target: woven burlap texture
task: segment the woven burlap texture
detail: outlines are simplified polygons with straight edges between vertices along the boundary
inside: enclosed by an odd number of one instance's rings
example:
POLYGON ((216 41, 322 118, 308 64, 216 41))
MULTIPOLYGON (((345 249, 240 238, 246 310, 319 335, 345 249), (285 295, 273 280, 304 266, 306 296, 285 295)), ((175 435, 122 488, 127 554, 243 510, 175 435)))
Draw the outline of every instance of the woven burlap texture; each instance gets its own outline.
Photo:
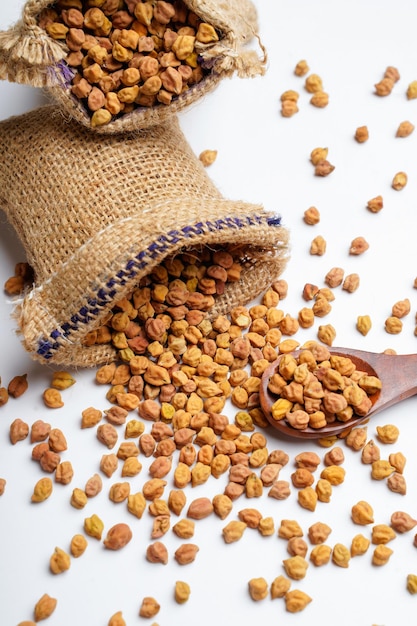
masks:
MULTIPOLYGON (((185 4, 202 19, 212 25, 222 33, 221 40, 213 44, 200 44, 198 51, 205 64, 212 69, 203 80, 173 99, 170 105, 156 105, 152 107, 140 107, 104 126, 99 126, 93 129, 97 134, 108 134, 135 130, 159 123, 193 104, 215 89, 222 79, 236 74, 241 77, 252 77, 264 74, 266 67, 266 54, 258 34, 257 11, 250 0, 184 0, 185 4), (261 55, 247 46, 256 37, 261 50, 261 55)), ((52 98, 68 115, 87 127, 91 129, 90 118, 81 102, 71 94, 63 60, 69 51, 66 45, 52 39, 37 23, 37 17, 42 10, 52 4, 51 0, 28 0, 23 8, 21 19, 7 31, 0 32, 0 79, 27 84, 37 87, 44 87, 52 98)))
POLYGON ((167 256, 189 246, 223 244, 241 247, 242 260, 245 265, 241 280, 227 288, 225 294, 217 299, 212 314, 226 313, 231 307, 249 302, 280 275, 287 261, 288 235, 278 216, 265 211, 261 206, 223 198, 187 142, 175 116, 163 124, 130 134, 102 136, 95 135, 75 122, 66 122, 56 105, 48 105, 0 123, 0 204, 24 245, 28 261, 35 271, 35 284, 16 306, 14 315, 26 349, 35 360, 82 367, 92 366, 114 359, 116 354, 110 346, 84 348, 82 343, 86 333, 96 327, 117 300, 123 297, 146 275, 167 256))

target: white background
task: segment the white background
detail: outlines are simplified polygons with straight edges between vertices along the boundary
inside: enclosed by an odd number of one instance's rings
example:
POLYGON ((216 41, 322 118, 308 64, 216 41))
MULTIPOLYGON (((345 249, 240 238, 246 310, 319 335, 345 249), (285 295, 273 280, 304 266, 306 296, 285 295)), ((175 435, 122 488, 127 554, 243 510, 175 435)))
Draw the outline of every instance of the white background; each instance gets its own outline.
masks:
MULTIPOLYGON (((322 286, 326 272, 335 265, 360 275, 362 285, 354 295, 338 290, 331 314, 320 323, 332 323, 337 331, 336 345, 379 351, 389 347, 400 353, 416 352, 417 339, 414 334, 417 294, 412 284, 417 274, 416 248, 417 216, 416 133, 405 139, 394 138, 400 121, 417 122, 417 100, 406 100, 407 85, 417 78, 415 32, 417 6, 408 0, 353 0, 342 2, 300 0, 296 3, 258 0, 261 38, 268 51, 268 69, 264 78, 225 80, 208 98, 180 116, 182 127, 196 154, 207 148, 218 150, 218 157, 208 172, 226 197, 255 202, 280 213, 291 234, 291 261, 283 277, 289 282, 289 296, 279 306, 294 316, 305 303, 300 294, 306 281, 322 286), (322 78, 331 103, 325 110, 314 108, 293 69, 303 57, 322 78), (383 325, 395 302, 404 298, 411 300, 411 312, 400 335, 387 335, 383 325), (327 146, 335 171, 327 178, 314 177, 309 155, 316 146, 327 146), (390 64, 398 68, 402 77, 388 98, 376 97, 373 87, 390 64), (300 92, 299 113, 289 120, 280 116, 280 94, 290 88, 300 92), (371 246, 362 257, 348 256, 350 240, 363 235, 371 246), (303 211, 314 204, 321 211, 321 224, 309 228, 302 221, 303 211), (320 258, 309 254, 310 241, 320 233, 327 241, 327 253, 320 258), (366 338, 355 330, 356 317, 369 313, 374 326, 366 338), (409 183, 401 193, 391 189, 392 178, 400 169, 408 173, 409 183), (352 139, 357 126, 368 125, 370 140, 361 146, 352 139), (381 194, 385 205, 378 215, 366 210, 367 200, 381 194)), ((190 625, 273 623, 329 626, 414 625, 417 598, 406 592, 406 576, 417 571, 417 549, 413 545, 414 530, 398 537, 390 546, 394 551, 389 563, 380 569, 371 565, 372 550, 352 560, 345 570, 330 563, 321 569, 310 565, 306 578, 291 585, 305 591, 314 599, 303 613, 287 614, 282 600, 253 602, 246 591, 249 578, 263 576, 269 582, 283 572, 282 560, 287 557, 285 542, 275 537, 263 538, 249 528, 240 542, 225 546, 220 529, 244 507, 257 507, 263 515, 273 515, 277 527, 282 519, 296 519, 306 532, 311 523, 322 520, 333 528, 328 545, 340 542, 348 546, 355 533, 370 535, 370 527, 355 526, 349 517, 352 504, 365 499, 374 507, 375 523, 389 523, 392 512, 402 510, 417 518, 416 398, 412 398, 374 418, 368 426, 368 438, 376 438, 375 426, 394 422, 400 429, 400 439, 392 446, 380 444, 382 458, 400 450, 408 457, 405 472, 408 489, 406 497, 390 492, 385 482, 370 480, 370 467, 361 463, 360 454, 345 447, 346 482, 335 489, 330 504, 319 503, 314 513, 303 510, 297 503, 295 488, 286 502, 264 497, 258 500, 238 500, 225 523, 214 517, 196 524, 195 542, 201 547, 194 564, 178 567, 172 556, 180 541, 170 531, 164 539, 171 556, 167 566, 147 564, 143 553, 150 542, 151 517, 146 513, 140 522, 108 500, 108 486, 120 479, 120 472, 104 482, 103 492, 80 512, 69 504, 72 488, 81 487, 96 470, 104 452, 93 431, 79 428, 81 411, 88 406, 107 408, 104 390, 94 384, 94 371, 76 371, 76 385, 64 393, 65 407, 54 412, 44 407, 40 396, 51 380, 51 370, 32 361, 23 351, 12 320, 13 302, 4 294, 0 299, 1 332, 0 375, 4 385, 16 374, 28 373, 29 392, 0 409, 0 476, 7 480, 6 491, 0 499, 0 624, 10 626, 31 618, 34 604, 44 592, 58 598, 57 610, 47 623, 54 626, 84 625, 105 626, 113 613, 121 610, 129 626, 147 622, 137 616, 142 596, 156 596, 162 608, 155 620, 161 626, 190 625), (63 458, 71 460, 76 473, 71 487, 55 486, 51 499, 39 505, 29 503, 34 483, 43 475, 32 459, 29 440, 11 446, 8 437, 10 423, 19 416, 29 424, 40 418, 65 431, 69 447, 63 458), (63 576, 50 575, 47 562, 56 545, 66 550, 74 533, 81 532, 84 518, 95 513, 103 519, 106 529, 120 520, 130 523, 135 537, 126 549, 112 554, 92 538, 85 554, 63 576), (175 580, 188 581, 193 592, 187 605, 179 606, 172 599, 175 580)), ((0 120, 44 104, 40 91, 5 82, 0 85, 0 120)), ((15 263, 24 260, 24 251, 0 211, 0 283, 13 274, 15 263)), ((296 453, 309 449, 323 456, 326 450, 316 445, 282 440, 272 432, 268 434, 268 449, 283 448, 291 458, 279 477, 290 480, 296 453)), ((19 18, 22 0, 8 0, 0 14, 0 28, 5 29, 19 18)), ((201 495, 213 496, 224 488, 224 479, 214 480, 187 492, 188 502, 201 495)), ((131 481, 134 492, 148 479, 145 459, 143 473, 131 481)), ((299 342, 315 338, 316 328, 297 334, 299 342)))

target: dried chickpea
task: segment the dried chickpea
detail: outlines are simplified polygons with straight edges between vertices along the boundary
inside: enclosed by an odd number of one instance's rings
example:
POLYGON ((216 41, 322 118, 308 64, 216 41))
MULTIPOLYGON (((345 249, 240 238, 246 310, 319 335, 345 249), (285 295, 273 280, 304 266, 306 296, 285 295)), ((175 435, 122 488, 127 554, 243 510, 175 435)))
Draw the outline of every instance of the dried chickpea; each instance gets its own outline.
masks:
POLYGON ((393 466, 398 473, 402 474, 406 463, 406 459, 404 455, 400 452, 396 453, 392 453, 389 455, 389 459, 388 459, 391 466, 393 466))
POLYGON ((312 96, 309 103, 316 107, 320 108, 324 108, 328 105, 329 101, 329 95, 325 92, 320 90, 320 91, 315 92, 312 96))
POLYGON ((314 172, 315 176, 325 177, 332 173, 336 167, 327 160, 322 160, 317 163, 314 169, 314 172))
POLYGON ((298 101, 299 97, 299 93, 293 90, 286 90, 288 91, 283 92, 280 97, 281 101, 290 100, 296 102, 298 101))
POLYGON ((175 600, 178 604, 183 604, 188 601, 189 597, 190 597, 191 589, 189 584, 183 581, 176 581, 174 594, 175 600))
POLYGON ((361 237, 357 237, 352 240, 349 249, 349 254, 351 255, 355 255, 357 256, 362 254, 367 250, 369 249, 369 244, 365 239, 364 237, 360 236, 361 237))
POLYGON ((296 101, 289 99, 284 99, 281 103, 281 114, 282 116, 287 118, 291 117, 295 114, 298 113, 299 109, 296 101))
POLYGON ((283 560, 283 565, 286 573, 288 577, 294 580, 300 580, 304 578, 306 574, 309 565, 307 561, 300 555, 296 555, 283 560))
POLYGON ((396 137, 398 137, 402 138, 407 137, 413 133, 415 127, 414 126, 411 122, 407 121, 402 121, 399 125, 396 132, 396 137))
POLYGON ((314 226, 314 225, 319 223, 320 219, 320 213, 319 211, 316 207, 312 206, 310 207, 304 211, 304 222, 310 226, 314 226))
POLYGON ((291 585, 291 581, 282 575, 278 575, 271 583, 270 591, 271 599, 282 598, 286 595, 289 590, 291 585))
POLYGON ((403 533, 407 532, 413 529, 417 525, 417 521, 410 515, 404 511, 395 511, 391 516, 391 526, 396 532, 403 533))
POLYGON ((61 394, 60 394, 59 390, 52 388, 47 388, 43 393, 43 400, 46 407, 54 409, 63 407, 64 405, 61 394))
POLYGON ((49 563, 51 572, 56 575, 68 570, 70 567, 71 562, 70 555, 60 548, 56 547, 50 559, 49 563))
POLYGON ((217 157, 217 151, 215 150, 211 150, 207 149, 200 153, 199 158, 204 167, 208 167, 209 165, 213 164, 217 157))
POLYGON ((313 599, 304 592, 300 590, 289 590, 284 597, 287 612, 293 613, 302 611, 313 599))
POLYGON ((362 315, 357 317, 356 327, 359 332, 364 336, 366 336, 371 329, 372 325, 371 319, 369 315, 362 315))
POLYGON ((382 442, 382 443, 391 444, 396 442, 399 436, 399 430, 396 426, 391 424, 389 424, 382 426, 376 426, 378 440, 382 442))
POLYGON ((152 597, 144 597, 141 603, 139 611, 139 616, 146 618, 151 618, 155 616, 159 612, 160 608, 160 604, 152 597))
POLYGON ((198 545, 189 543, 187 544, 183 544, 175 551, 174 555, 175 559, 179 565, 186 565, 191 563, 195 560, 197 553, 199 550, 198 545))
POLYGON ((409 574, 407 577, 407 582, 406 587, 408 592, 413 595, 417 593, 417 576, 413 574, 409 574))
POLYGON ((319 75, 315 74, 310 74, 306 79, 304 84, 305 88, 308 93, 315 93, 323 91, 323 85, 322 80, 319 75))
POLYGON ((365 501, 359 501, 358 503, 352 506, 351 513, 352 519, 355 524, 364 525, 368 524, 373 523, 374 519, 373 509, 371 505, 365 501))
POLYGON ((80 557, 85 551, 87 547, 88 543, 84 535, 77 534, 72 537, 70 545, 70 552, 73 557, 76 558, 80 557))
POLYGON ((332 486, 330 482, 326 479, 321 478, 317 481, 315 489, 317 496, 318 501, 326 503, 330 502, 332 494, 332 486))
POLYGON ((321 544, 319 543, 324 543, 331 532, 331 528, 326 524, 322 522, 317 522, 308 528, 308 535, 310 542, 314 545, 321 544))
POLYGON ((318 499, 318 495, 316 491, 313 487, 306 487, 298 491, 297 497, 298 503, 304 508, 310 511, 315 511, 318 499))
POLYGON ((358 143, 362 143, 366 142, 369 138, 369 132, 367 126, 361 126, 356 129, 354 137, 355 139, 358 143))
POLYGON ((232 510, 233 506, 233 502, 227 495, 223 494, 217 494, 212 501, 214 513, 221 519, 225 519, 229 515, 232 510))
POLYGON ((344 482, 345 475, 345 471, 342 467, 335 465, 330 465, 322 470, 320 477, 329 481, 331 485, 335 486, 339 485, 344 482))
POLYGON ((375 93, 376 95, 381 97, 388 96, 392 91, 394 85, 394 81, 389 77, 384 77, 383 79, 374 85, 375 89, 375 93))
POLYGON ((395 472, 395 468, 390 465, 389 461, 385 460, 377 460, 372 463, 371 470, 371 477, 376 480, 382 480, 388 477, 395 472))
POLYGON ((126 623, 122 615, 122 611, 118 611, 118 612, 112 615, 109 621, 107 626, 126 626, 126 623))
POLYGON ((17 442, 25 440, 29 433, 29 425, 25 422, 19 418, 16 418, 11 424, 9 430, 9 435, 10 441, 14 446, 17 442))
POLYGON ((405 495, 407 490, 405 478, 402 474, 398 472, 394 472, 388 477, 387 482, 388 487, 392 492, 397 493, 401 495, 405 495))
POLYGON ((296 65, 294 71, 295 75, 301 77, 308 73, 309 69, 309 68, 308 64, 306 60, 300 60, 296 65))
POLYGON ((263 536, 265 537, 274 535, 275 531, 275 526, 274 521, 272 517, 268 516, 269 517, 264 517, 260 520, 258 528, 259 533, 263 536))
POLYGON ((86 493, 82 489, 76 488, 72 491, 70 502, 71 506, 72 506, 77 509, 81 509, 85 507, 88 499, 86 493))
POLYGON ((293 537, 303 537, 303 532, 300 526, 296 520, 282 519, 278 531, 278 537, 288 540, 293 537))
POLYGON ((7 391, 9 396, 14 398, 18 398, 28 389, 27 374, 22 375, 14 376, 7 386, 7 391))
POLYGON ((104 529, 104 525, 101 519, 94 513, 91 517, 85 518, 84 523, 84 530, 87 535, 96 539, 100 540, 104 529))
POLYGON ((249 580, 248 585, 249 593, 251 598, 255 601, 259 601, 265 599, 268 595, 269 591, 269 587, 267 582, 264 578, 260 577, 261 578, 254 578, 249 580))
POLYGON ((378 213, 383 207, 383 200, 382 196, 379 195, 371 199, 367 202, 367 209, 373 213, 378 213))
POLYGON ((340 543, 336 543, 333 549, 332 556, 332 562, 341 567, 347 568, 349 566, 349 562, 351 557, 350 551, 347 547, 340 543))
POLYGON ((288 540, 287 549, 288 553, 292 556, 296 556, 297 555, 302 556, 304 559, 308 551, 308 546, 305 540, 300 537, 293 537, 288 540))
POLYGON ((313 564, 317 567, 327 564, 330 560, 332 552, 330 546, 324 544, 321 544, 314 546, 310 553, 310 559, 313 564))
POLYGON ((311 241, 310 248, 310 254, 320 256, 324 255, 326 251, 327 243, 325 239, 322 236, 318 235, 311 241))
POLYGON ((223 540, 224 538, 225 543, 231 543, 240 540, 244 532, 247 527, 246 523, 241 521, 233 520, 226 525, 222 530, 223 540))
POLYGON ((376 566, 382 566, 386 564, 394 551, 385 545, 381 544, 376 547, 373 553, 372 560, 372 564, 376 566))
POLYGON ((371 542, 368 538, 361 534, 358 534, 353 537, 351 544, 350 552, 352 557, 359 556, 365 554, 369 547, 371 542))
POLYGON ((45 593, 36 603, 34 609, 34 616, 35 622, 41 621, 50 617, 54 611, 57 605, 57 600, 45 593))
POLYGON ((397 172, 394 177, 393 176, 392 185, 391 183, 392 188, 398 191, 402 190, 407 184, 408 180, 408 175, 404 172, 397 172))
POLYGON ((375 461, 380 459, 380 450, 373 440, 369 440, 363 448, 361 455, 361 459, 364 464, 371 464, 375 461))
POLYGON ((52 481, 48 476, 37 481, 34 487, 33 492, 31 499, 32 502, 37 503, 42 502, 49 498, 52 493, 53 487, 52 481))
POLYGON ((346 275, 346 276, 343 282, 342 287, 343 290, 348 292, 349 293, 353 293, 358 289, 360 282, 360 278, 358 274, 356 273, 351 273, 353 274, 346 275))
POLYGON ((378 524, 372 527, 372 543, 377 545, 381 544, 385 544, 392 540, 396 538, 396 533, 393 528, 385 524, 378 524))

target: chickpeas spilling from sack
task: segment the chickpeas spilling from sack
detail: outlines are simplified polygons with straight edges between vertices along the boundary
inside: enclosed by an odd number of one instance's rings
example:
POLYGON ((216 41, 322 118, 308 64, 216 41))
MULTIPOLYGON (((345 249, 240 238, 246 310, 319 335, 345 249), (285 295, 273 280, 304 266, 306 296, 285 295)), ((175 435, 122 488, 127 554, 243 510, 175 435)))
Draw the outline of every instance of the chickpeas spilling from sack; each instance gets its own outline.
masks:
POLYGON ((223 248, 212 248, 200 246, 166 258, 162 263, 154 268, 149 275, 141 279, 136 289, 115 304, 102 326, 86 335, 85 345, 103 344, 111 343, 116 350, 121 361, 128 362, 137 355, 151 354, 155 359, 168 350, 175 360, 186 353, 190 346, 196 346, 204 341, 213 330, 209 317, 209 312, 214 306, 216 297, 223 294, 227 283, 239 282, 243 266, 237 259, 243 259, 241 248, 237 247, 231 252, 223 248))
POLYGON ((71 92, 78 99, 83 102, 91 116, 92 127, 103 126, 138 107, 151 107, 155 105, 168 105, 182 93, 201 81, 209 71, 204 69, 199 53, 205 46, 219 41, 219 34, 213 26, 200 20, 181 0, 60 0, 40 13, 38 24, 54 39, 66 46, 69 51, 64 61, 72 71, 71 92))
POLYGON ((268 389, 278 397, 270 409, 275 420, 285 419, 293 428, 302 430, 306 428, 320 429, 335 421, 348 422, 353 418, 366 416, 372 407, 372 398, 382 390, 382 384, 379 378, 357 369, 355 363, 348 357, 330 353, 327 348, 311 341, 311 346, 306 345, 299 355, 286 354, 281 358, 277 370, 269 379, 268 389))

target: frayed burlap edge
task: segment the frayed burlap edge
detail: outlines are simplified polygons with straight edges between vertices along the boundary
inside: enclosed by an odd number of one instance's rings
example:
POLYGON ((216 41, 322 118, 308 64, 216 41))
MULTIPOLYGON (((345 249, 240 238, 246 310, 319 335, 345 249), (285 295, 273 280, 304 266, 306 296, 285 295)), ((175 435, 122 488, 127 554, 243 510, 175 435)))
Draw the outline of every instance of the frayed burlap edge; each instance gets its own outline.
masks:
MULTIPOLYGON (((210 315, 227 314, 234 306, 247 304, 268 287, 284 270, 289 257, 288 232, 281 224, 280 218, 264 211, 262 207, 234 201, 217 199, 205 201, 206 208, 218 217, 210 222, 191 224, 167 233, 159 232, 156 224, 154 237, 142 240, 127 250, 124 244, 125 236, 131 241, 131 233, 137 220, 139 230, 141 218, 133 218, 112 225, 114 238, 119 244, 119 251, 109 263, 105 276, 91 277, 80 269, 88 266, 92 254, 99 254, 100 233, 73 255, 58 272, 42 284, 32 289, 16 307, 13 315, 17 322, 23 345, 33 359, 40 362, 75 367, 93 367, 116 359, 116 351, 109 345, 83 347, 83 339, 88 332, 96 327, 117 300, 129 294, 136 284, 167 256, 187 247, 195 245, 225 245, 238 246, 242 256, 243 270, 240 282, 228 284, 224 295, 217 298, 210 315), (59 309, 58 303, 68 302, 64 310, 59 309), (76 276, 76 283, 66 280, 72 276, 76 276)), ((181 199, 171 204, 174 210, 180 210, 181 199)))

